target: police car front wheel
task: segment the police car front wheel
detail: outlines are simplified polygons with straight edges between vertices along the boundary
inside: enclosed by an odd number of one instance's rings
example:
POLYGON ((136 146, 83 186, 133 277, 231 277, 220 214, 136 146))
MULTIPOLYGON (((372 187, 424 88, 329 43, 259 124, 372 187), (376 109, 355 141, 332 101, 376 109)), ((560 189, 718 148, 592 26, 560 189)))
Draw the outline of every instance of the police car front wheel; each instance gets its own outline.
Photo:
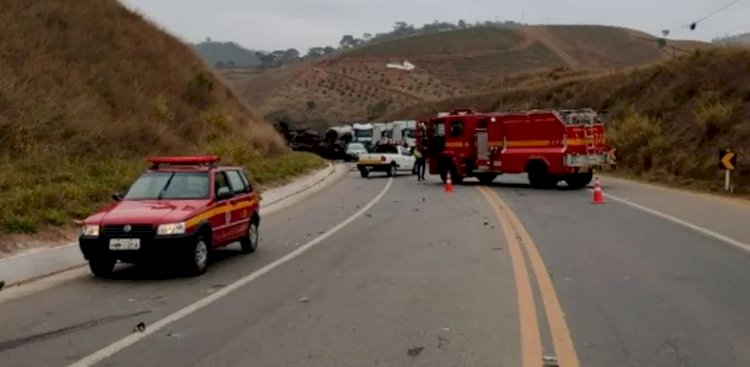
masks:
POLYGON ((105 278, 110 277, 113 273, 116 260, 112 258, 106 257, 97 257, 89 259, 89 266, 91 271, 96 277, 105 278))
POLYGON ((198 237, 190 248, 191 251, 186 255, 187 259, 186 264, 188 266, 188 270, 191 275, 201 275, 205 272, 208 265, 209 247, 207 241, 202 237, 198 237))

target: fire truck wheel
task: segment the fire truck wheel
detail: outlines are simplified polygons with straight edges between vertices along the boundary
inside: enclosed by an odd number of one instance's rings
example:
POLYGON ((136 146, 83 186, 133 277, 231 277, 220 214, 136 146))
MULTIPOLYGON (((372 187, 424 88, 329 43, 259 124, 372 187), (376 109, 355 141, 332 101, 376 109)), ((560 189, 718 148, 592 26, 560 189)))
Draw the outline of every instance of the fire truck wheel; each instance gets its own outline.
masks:
POLYGON ((540 161, 530 161, 527 167, 528 176, 530 184, 533 188, 541 189, 550 188, 556 186, 559 178, 551 176, 548 172, 546 164, 540 161))
POLYGON ((450 172, 452 184, 462 184, 463 180, 463 177, 459 175, 455 167, 451 163, 449 167, 443 166, 439 168, 439 174, 443 183, 446 183, 447 179, 448 172, 450 172))
POLYGON ((497 176, 497 174, 490 173, 487 173, 479 175, 477 177, 482 184, 487 185, 491 184, 495 179, 497 176))
POLYGON ((589 172, 587 173, 580 173, 569 175, 565 180, 568 185, 571 189, 581 189, 585 187, 592 181, 593 177, 593 172, 589 172))
POLYGON ((360 170, 360 174, 362 178, 367 178, 369 175, 369 171, 367 169, 363 168, 361 169, 360 170))

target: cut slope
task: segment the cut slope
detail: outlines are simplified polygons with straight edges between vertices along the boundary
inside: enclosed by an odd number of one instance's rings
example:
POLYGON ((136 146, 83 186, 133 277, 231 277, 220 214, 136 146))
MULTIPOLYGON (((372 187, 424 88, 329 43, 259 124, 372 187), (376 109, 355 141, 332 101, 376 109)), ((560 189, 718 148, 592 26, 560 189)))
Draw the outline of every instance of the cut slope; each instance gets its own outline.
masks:
MULTIPOLYGON (((89 212, 97 201, 105 200, 114 189, 119 189, 145 166, 145 156, 152 154, 182 154, 215 152, 242 164, 261 164, 261 157, 282 157, 288 154, 282 140, 269 124, 252 114, 204 65, 188 47, 112 0, 82 0, 74 2, 48 0, 22 1, 1 0, 0 33, 4 36, 0 46, 0 171, 7 173, 0 176, 0 231, 31 231, 43 224, 64 224, 89 212)), ((257 171, 256 179, 275 178, 277 172, 257 171)))
MULTIPOLYGON (((415 106, 393 116, 393 118, 428 116, 457 107, 470 107, 487 111, 510 109, 575 108, 591 107, 605 112, 609 142, 618 150, 618 167, 647 178, 666 180, 718 189, 723 185, 723 172, 718 169, 718 150, 730 148, 738 153, 741 162, 750 152, 750 76, 736 70, 750 70, 750 48, 726 48, 707 51, 698 51, 650 67, 602 76, 554 83, 536 87, 468 96, 415 106)), ((738 191, 747 194, 750 190, 750 169, 741 163, 734 175, 738 191)))
POLYGON ((321 128, 336 123, 380 118, 413 104, 454 96, 469 95, 499 86, 512 87, 525 82, 525 76, 537 80, 548 76, 555 80, 574 74, 600 73, 611 69, 646 65, 700 46, 696 43, 670 42, 662 49, 656 39, 644 33, 622 28, 602 26, 519 26, 515 27, 483 27, 413 36, 371 44, 345 52, 332 59, 262 72, 236 70, 226 74, 249 102, 268 118, 283 119, 304 127, 321 128), (410 72, 386 69, 386 63, 405 61, 415 64, 417 69, 410 72))

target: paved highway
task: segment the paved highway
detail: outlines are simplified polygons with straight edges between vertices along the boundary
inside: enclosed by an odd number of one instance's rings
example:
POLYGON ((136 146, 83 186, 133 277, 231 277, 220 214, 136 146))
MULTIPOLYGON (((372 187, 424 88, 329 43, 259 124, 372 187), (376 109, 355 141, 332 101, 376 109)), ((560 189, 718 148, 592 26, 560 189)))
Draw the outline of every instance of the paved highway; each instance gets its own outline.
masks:
POLYGON ((744 222, 750 207, 740 203, 616 180, 605 180, 606 205, 591 205, 589 191, 529 189, 521 177, 502 177, 491 187, 466 184, 448 196, 434 177, 422 186, 412 177, 361 179, 354 173, 297 206, 264 217, 261 225, 262 239, 260 252, 247 256, 231 249, 218 252, 207 275, 188 279, 162 269, 131 267, 119 271, 115 279, 103 280, 86 275, 24 297, 0 303, 0 366, 63 366, 67 365, 140 366, 542 366, 544 358, 564 366, 750 366, 750 258, 743 245, 750 242, 750 232, 744 222))

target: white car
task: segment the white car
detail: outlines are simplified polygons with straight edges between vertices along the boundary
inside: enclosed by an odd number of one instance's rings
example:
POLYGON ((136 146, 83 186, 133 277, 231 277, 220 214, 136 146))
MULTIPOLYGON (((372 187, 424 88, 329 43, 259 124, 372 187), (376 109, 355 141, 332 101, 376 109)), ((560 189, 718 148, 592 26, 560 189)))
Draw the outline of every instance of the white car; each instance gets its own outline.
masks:
POLYGON ((373 152, 366 154, 360 154, 357 166, 363 179, 368 177, 370 172, 375 171, 385 172, 389 176, 394 176, 400 171, 408 172, 412 174, 416 159, 408 148, 390 144, 381 144, 373 148, 373 152))
POLYGON ((345 161, 358 161, 361 154, 366 154, 367 150, 363 144, 359 143, 349 143, 346 148, 345 155, 345 161))

